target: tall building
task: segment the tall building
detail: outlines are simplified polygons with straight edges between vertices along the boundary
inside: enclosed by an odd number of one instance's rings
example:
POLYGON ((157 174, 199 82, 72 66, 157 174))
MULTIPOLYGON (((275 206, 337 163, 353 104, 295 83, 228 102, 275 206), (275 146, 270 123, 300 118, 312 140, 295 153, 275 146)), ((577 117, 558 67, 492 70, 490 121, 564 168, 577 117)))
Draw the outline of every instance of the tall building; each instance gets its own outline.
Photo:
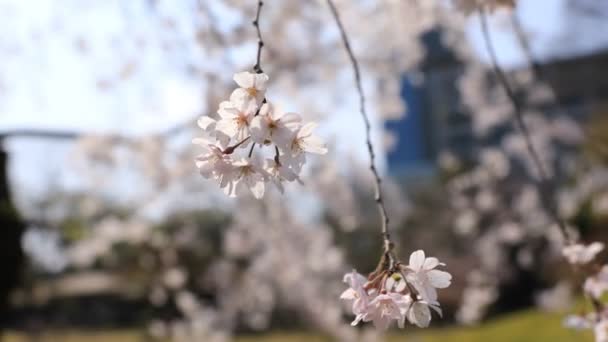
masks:
POLYGON ((472 135, 470 118, 465 114, 464 109, 460 101, 456 81, 462 72, 463 68, 452 52, 441 44, 440 31, 431 31, 422 37, 427 53, 418 73, 405 75, 402 82, 402 96, 407 105, 407 115, 400 121, 387 122, 387 130, 398 136, 398 141, 391 151, 386 154, 390 172, 398 176, 419 178, 433 174, 438 153, 448 147, 459 155, 465 155, 472 152, 472 135))
MULTIPOLYGON (((472 158, 475 154, 478 147, 473 134, 471 118, 467 113, 467 108, 461 103, 457 82, 463 71, 463 66, 451 52, 441 44, 439 31, 433 31, 422 37, 427 49, 427 55, 420 69, 421 76, 405 75, 402 82, 402 96, 408 107, 407 115, 401 120, 386 123, 386 129, 398 136, 398 143, 387 154, 389 170, 395 176, 407 179, 433 176, 439 151, 448 151, 465 160, 472 158)), ((548 115, 555 113, 565 113, 578 121, 584 121, 595 108, 608 103, 608 49, 551 60, 542 64, 544 80, 553 90, 558 100, 533 104, 548 115)))

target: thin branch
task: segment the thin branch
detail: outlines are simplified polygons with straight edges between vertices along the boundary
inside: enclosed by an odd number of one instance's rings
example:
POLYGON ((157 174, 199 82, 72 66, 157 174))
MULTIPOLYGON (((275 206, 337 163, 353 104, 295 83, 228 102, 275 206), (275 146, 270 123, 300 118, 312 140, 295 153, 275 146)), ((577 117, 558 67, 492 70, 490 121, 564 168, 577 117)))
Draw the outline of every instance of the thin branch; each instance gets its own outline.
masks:
POLYGON ((521 22, 515 11, 511 16, 511 22, 518 44, 519 44, 526 59, 528 66, 532 71, 534 78, 550 88, 553 93, 553 101, 557 108, 564 112, 568 112, 568 106, 558 94, 553 85, 548 78, 546 70, 535 57, 531 47, 530 41, 526 32, 525 31, 521 22))
MULTIPOLYGON (((264 44, 259 23, 261 11, 264 4, 263 1, 259 0, 258 2, 256 14, 255 18, 252 23, 256 30, 258 39, 258 45, 256 63, 253 68, 254 71, 259 74, 264 72, 261 66, 261 57, 262 51, 264 44)), ((248 157, 251 158, 255 147, 256 143, 254 142, 249 150, 248 157)), ((266 103, 266 98, 264 98, 261 105, 256 112, 254 116, 258 116, 262 105, 266 103)))
MULTIPOLYGON (((10 129, 2 131, 0 129, 0 144, 4 139, 17 137, 22 138, 35 138, 55 140, 75 140, 90 133, 64 130, 40 129, 34 129, 36 128, 29 129, 25 129, 10 129)), ((158 133, 160 135, 166 138, 169 138, 191 128, 195 119, 185 121, 158 133)), ((129 141, 136 138, 123 135, 107 133, 120 140, 129 141)))
POLYGON ((365 97, 362 85, 361 74, 357 58, 355 56, 348 37, 339 15, 338 11, 332 0, 326 0, 331 12, 334 20, 338 28, 346 51, 351 62, 357 91, 359 96, 360 113, 364 123, 367 149, 370 157, 370 163, 369 167, 374 177, 375 193, 375 200, 381 219, 381 231, 383 239, 384 249, 385 256, 389 258, 389 267, 392 268, 394 264, 394 258, 392 254, 393 244, 391 241, 389 229, 389 219, 382 194, 381 185, 381 179, 375 164, 375 154, 371 139, 371 124, 365 106, 365 97))
POLYGON ((258 40, 258 44, 257 55, 256 63, 253 68, 256 73, 263 73, 263 70, 261 66, 261 55, 264 44, 261 33, 259 22, 261 12, 263 5, 263 1, 259 0, 257 8, 256 16, 252 24, 256 28, 258 40))
POLYGON ((511 103, 514 110, 516 125, 523 137, 525 142, 526 148, 539 174, 539 190, 544 203, 547 207, 550 215, 558 226, 563 237, 567 243, 571 242, 565 222, 559 217, 554 201, 548 192, 549 187, 551 183, 551 179, 544 167, 539 154, 532 142, 530 131, 524 119, 524 109, 522 104, 516 95, 498 61, 496 52, 494 48, 488 27, 486 14, 482 8, 479 9, 481 28, 486 49, 490 57, 494 73, 499 83, 502 87, 511 103))
POLYGON ((534 57, 529 40, 525 31, 524 30, 520 20, 515 11, 511 15, 511 23, 514 30, 517 41, 520 46, 528 64, 533 72, 535 77, 539 80, 545 82, 545 76, 541 66, 534 57))

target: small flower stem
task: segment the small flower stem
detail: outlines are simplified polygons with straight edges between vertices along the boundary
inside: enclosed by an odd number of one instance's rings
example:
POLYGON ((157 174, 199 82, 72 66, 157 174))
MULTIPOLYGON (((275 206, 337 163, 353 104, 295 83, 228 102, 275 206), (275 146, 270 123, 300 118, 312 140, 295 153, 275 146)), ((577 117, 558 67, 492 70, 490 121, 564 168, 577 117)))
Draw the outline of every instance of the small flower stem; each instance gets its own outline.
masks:
MULTIPOLYGON (((256 30, 258 41, 256 64, 253 66, 253 70, 259 74, 264 72, 261 66, 261 58, 262 50, 264 46, 264 42, 263 40, 259 23, 261 11, 264 4, 263 1, 259 0, 257 3, 257 9, 255 18, 252 23, 256 30)), ((251 158, 256 144, 254 142, 250 149, 248 154, 248 158, 251 158)), ((261 108, 261 104, 254 115, 254 116, 258 116, 261 108)), ((266 103, 266 98, 263 98, 262 105, 266 103)))
POLYGON ((554 201, 548 190, 550 189, 552 181, 542 162, 539 154, 532 142, 530 131, 524 119, 524 109, 522 104, 516 95, 507 78, 505 73, 499 65, 496 52, 494 48, 488 27, 487 18, 486 14, 482 8, 479 9, 481 29, 486 49, 491 60, 493 71, 498 82, 504 90, 513 108, 514 112, 516 126, 524 138, 526 148, 538 172, 539 177, 538 186, 541 197, 547 207, 548 211, 552 218, 558 226, 566 244, 570 244, 572 241, 568 233, 566 223, 560 218, 554 201))
POLYGON ((396 262, 392 252, 394 245, 391 240, 391 236, 389 230, 389 220, 382 193, 381 184, 381 178, 375 164, 375 154, 371 138, 371 124, 365 106, 365 97, 363 89, 359 64, 350 44, 349 39, 341 20, 337 8, 332 0, 326 0, 334 20, 340 32, 341 37, 352 66, 356 87, 359 97, 360 113, 364 123, 367 150, 370 157, 370 163, 369 167, 373 175, 374 180, 375 194, 374 198, 377 206, 378 211, 381 217, 381 232, 383 240, 384 257, 389 259, 388 266, 391 270, 396 262))
POLYGON ((250 136, 248 136, 236 144, 228 147, 221 152, 224 154, 232 154, 236 148, 237 148, 244 143, 250 139, 250 136))
POLYGON ((248 153, 248 158, 251 158, 256 144, 254 143, 253 143, 248 153))
POLYGON ((252 23, 255 28, 257 32, 258 42, 257 56, 256 63, 253 68, 256 73, 263 73, 263 70, 261 66, 261 55, 264 44, 260 29, 259 22, 261 11, 264 4, 263 1, 259 0, 257 6, 257 10, 255 19, 252 23))
POLYGON ((274 159, 275 163, 279 166, 281 166, 280 159, 280 155, 278 147, 275 144, 275 154, 274 159))

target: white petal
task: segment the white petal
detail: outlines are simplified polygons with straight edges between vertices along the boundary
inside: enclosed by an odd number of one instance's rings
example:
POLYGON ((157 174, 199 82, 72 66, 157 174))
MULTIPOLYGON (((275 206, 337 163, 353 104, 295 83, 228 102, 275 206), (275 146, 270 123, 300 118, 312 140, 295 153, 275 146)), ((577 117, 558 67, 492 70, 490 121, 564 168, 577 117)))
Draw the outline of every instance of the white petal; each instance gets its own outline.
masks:
POLYGON ((254 86, 254 74, 253 74, 249 72, 246 71, 237 73, 233 76, 233 80, 236 82, 239 87, 244 88, 250 88, 254 86))
POLYGON ((206 130, 212 128, 211 126, 215 124, 216 122, 217 121, 213 119, 208 116, 205 115, 205 116, 200 117, 197 121, 198 126, 204 130, 206 130))
POLYGON ((392 291, 393 287, 395 286, 396 280, 392 277, 388 277, 385 282, 384 287, 387 291, 392 291))
POLYGON ((416 271, 421 270, 424 264, 425 258, 425 254, 423 250, 417 250, 410 255, 409 261, 409 265, 408 265, 412 270, 416 271))
POLYGON ((230 137, 234 137, 238 131, 238 127, 234 121, 235 120, 227 119, 222 119, 217 122, 216 127, 217 130, 225 134, 230 137))
POLYGON ((211 146, 214 142, 213 140, 208 138, 209 137, 197 137, 192 140, 192 143, 198 145, 200 145, 205 148, 208 149, 210 144, 211 146))
POLYGON ((319 138, 315 136, 310 136, 300 141, 300 145, 305 152, 319 154, 326 154, 328 150, 325 145, 323 141, 319 138))
POLYGON ((437 312, 440 317, 443 317, 442 309, 437 305, 429 304, 429 307, 433 309, 433 310, 437 312))
POLYGON ((254 196, 255 198, 260 199, 263 197, 264 193, 264 183, 263 179, 261 175, 251 175, 247 177, 246 176, 245 181, 251 192, 254 196))
POLYGON ((251 100, 255 100, 248 91, 242 88, 237 88, 231 93, 230 98, 230 102, 232 103, 236 103, 251 100))
POLYGON ((268 79, 269 81, 269 76, 263 73, 258 73, 260 74, 255 74, 253 78, 253 86, 257 89, 262 91, 266 90, 268 79))
POLYGON ((300 116, 301 115, 299 115, 295 113, 286 113, 280 117, 280 120, 283 125, 288 128, 295 131, 299 128, 302 120, 300 116))
POLYGON ((314 122, 310 122, 303 125, 298 132, 298 137, 301 138, 306 137, 311 135, 313 131, 318 125, 314 122))
POLYGON ((250 133, 253 141, 259 144, 263 144, 265 140, 267 140, 269 136, 269 131, 265 116, 259 115, 252 119, 250 126, 250 133))
POLYGON ((424 270, 430 270, 438 266, 439 265, 439 261, 437 258, 433 257, 430 257, 425 260, 423 267, 424 270))
POLYGON ((237 108, 233 107, 227 107, 225 108, 219 109, 218 112, 219 116, 223 119, 232 119, 236 117, 240 114, 240 112, 237 108))
POLYGON ((407 285, 406 281, 404 279, 400 279, 402 280, 398 281, 395 287, 395 292, 401 292, 405 290, 407 286, 407 285))
POLYGON ((263 104, 260 109, 259 115, 264 116, 268 116, 272 118, 274 117, 274 107, 270 102, 266 102, 268 103, 263 104))
POLYGON ((364 315, 362 314, 358 314, 355 318, 355 319, 352 323, 351 321, 351 326, 356 326, 364 317, 364 315))
POLYGON ((357 298, 356 293, 356 291, 351 288, 350 288, 346 290, 341 294, 340 299, 349 300, 353 300, 357 298))
POLYGON ((425 328, 429 326, 431 319, 431 314, 429 309, 427 305, 423 303, 419 302, 415 302, 410 309, 408 313, 408 319, 411 323, 416 325, 421 328, 425 328))
POLYGON ((448 272, 437 270, 432 270, 427 273, 427 276, 431 285, 436 288, 446 288, 450 286, 452 277, 448 272))
POLYGON ((272 142, 276 144, 279 149, 283 151, 286 151, 292 142, 295 136, 295 132, 283 126, 278 126, 272 130, 271 134, 271 138, 272 142))
POLYGON ((604 249, 604 244, 600 242, 593 242, 587 247, 589 252, 590 253, 594 255, 600 252, 604 249))

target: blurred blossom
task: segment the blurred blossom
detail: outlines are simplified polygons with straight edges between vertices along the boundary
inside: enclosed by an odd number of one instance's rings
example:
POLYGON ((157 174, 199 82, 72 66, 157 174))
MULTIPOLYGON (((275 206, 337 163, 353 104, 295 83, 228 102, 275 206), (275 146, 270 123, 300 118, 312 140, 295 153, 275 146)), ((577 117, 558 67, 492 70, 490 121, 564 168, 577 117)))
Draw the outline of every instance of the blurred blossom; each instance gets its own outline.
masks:
POLYGON ((178 268, 171 268, 164 273, 163 278, 163 282, 168 288, 173 289, 179 289, 183 287, 187 279, 187 274, 185 270, 178 268))
POLYGON ((596 299, 601 299, 603 295, 608 289, 608 265, 604 265, 597 274, 591 276, 585 280, 584 285, 584 291, 592 296, 596 299))
POLYGON ((52 273, 57 273, 63 271, 68 264, 68 260, 61 245, 60 236, 57 232, 38 228, 28 228, 22 237, 22 245, 23 249, 30 259, 44 271, 52 273))
POLYGON ((493 303, 497 297, 498 293, 493 287, 468 287, 463 294, 462 299, 462 303, 456 317, 457 317, 458 321, 464 324, 474 324, 479 322, 485 315, 485 311, 489 305, 493 303))
POLYGON ((548 289, 541 292, 536 295, 536 302, 537 306, 544 310, 556 312, 562 311, 567 309, 572 306, 573 301, 572 288, 567 282, 563 281, 553 287, 548 289))
POLYGON ((604 244, 600 242, 594 242, 588 245, 581 244, 577 244, 569 245, 563 248, 562 252, 565 258, 572 264, 586 264, 592 261, 596 256, 599 253, 604 249, 604 244))

